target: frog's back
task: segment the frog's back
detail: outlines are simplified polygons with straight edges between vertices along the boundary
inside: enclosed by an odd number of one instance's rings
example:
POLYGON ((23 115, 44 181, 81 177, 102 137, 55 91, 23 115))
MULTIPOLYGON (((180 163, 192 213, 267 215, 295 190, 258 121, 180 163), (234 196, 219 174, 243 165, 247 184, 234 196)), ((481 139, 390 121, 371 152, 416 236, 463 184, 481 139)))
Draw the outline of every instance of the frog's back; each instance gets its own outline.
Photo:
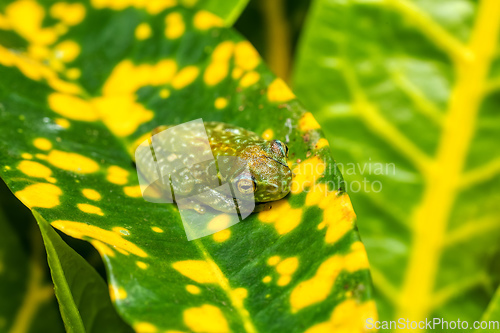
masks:
POLYGON ((250 145, 262 143, 265 141, 260 136, 253 132, 230 124, 219 122, 204 122, 212 151, 215 156, 224 155, 238 156, 241 151, 250 145))

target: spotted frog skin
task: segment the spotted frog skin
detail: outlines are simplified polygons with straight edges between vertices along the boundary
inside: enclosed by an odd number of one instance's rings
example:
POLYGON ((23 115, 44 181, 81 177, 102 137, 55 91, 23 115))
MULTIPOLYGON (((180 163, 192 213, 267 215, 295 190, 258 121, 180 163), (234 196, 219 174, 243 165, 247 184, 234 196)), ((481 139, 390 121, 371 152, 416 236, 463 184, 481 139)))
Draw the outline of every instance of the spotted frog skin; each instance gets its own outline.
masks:
MULTIPOLYGON (((199 140, 206 143, 206 137, 200 138, 199 131, 195 133, 185 132, 170 136, 170 142, 157 142, 156 147, 172 147, 177 144, 176 153, 172 153, 166 150, 155 155, 160 165, 165 159, 173 163, 178 162, 181 167, 171 174, 171 185, 176 200, 190 201, 190 207, 200 213, 204 213, 207 207, 224 212, 234 212, 234 198, 230 195, 226 195, 214 190, 214 186, 208 186, 207 182, 217 186, 227 182, 233 184, 233 191, 239 191, 242 196, 253 194, 252 198, 255 202, 254 212, 270 209, 272 201, 278 200, 289 194, 292 177, 292 173, 287 163, 288 147, 282 142, 278 140, 264 140, 255 133, 239 127, 220 122, 204 122, 206 132, 214 159, 207 157, 207 163, 190 164, 197 154, 183 154, 182 143, 187 142, 195 143, 199 140), (231 163, 227 165, 215 162, 219 157, 234 156, 239 157, 237 164, 231 163), (195 195, 197 199, 190 199, 195 195)), ((152 131, 153 136, 173 126, 160 126, 152 131)))

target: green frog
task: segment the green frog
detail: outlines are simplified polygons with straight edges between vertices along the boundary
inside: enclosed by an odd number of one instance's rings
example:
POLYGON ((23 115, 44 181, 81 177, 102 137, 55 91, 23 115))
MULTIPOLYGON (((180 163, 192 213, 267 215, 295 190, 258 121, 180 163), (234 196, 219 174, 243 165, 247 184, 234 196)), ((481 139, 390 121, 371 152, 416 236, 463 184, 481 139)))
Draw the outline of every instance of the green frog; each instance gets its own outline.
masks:
POLYGON ((224 212, 233 212, 236 200, 240 213, 246 213, 250 209, 254 212, 270 209, 273 202, 286 196, 290 191, 292 173, 287 163, 288 153, 288 146, 280 140, 265 140, 255 133, 243 128, 220 122, 202 122, 198 120, 175 126, 160 126, 152 131, 152 148, 155 153, 155 159, 160 170, 165 166, 168 170, 161 170, 163 187, 161 195, 170 199, 173 192, 177 205, 182 200, 182 205, 203 214, 208 208, 224 212), (231 184, 232 193, 216 188, 227 183, 231 184))

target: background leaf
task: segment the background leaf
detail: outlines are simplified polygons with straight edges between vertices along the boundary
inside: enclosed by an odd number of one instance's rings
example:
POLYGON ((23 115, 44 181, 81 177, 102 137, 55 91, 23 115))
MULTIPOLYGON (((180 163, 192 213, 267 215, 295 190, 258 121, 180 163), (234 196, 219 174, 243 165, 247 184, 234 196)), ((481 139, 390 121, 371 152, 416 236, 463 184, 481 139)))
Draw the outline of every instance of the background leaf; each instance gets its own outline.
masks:
MULTIPOLYGON (((488 329, 479 329, 475 331, 477 332, 481 331, 486 332, 494 332, 498 331, 498 327, 500 327, 499 321, 500 315, 500 289, 497 289, 496 293, 482 317, 481 321, 488 323, 488 329)), ((486 328, 486 323, 480 323, 483 324, 486 328)))
POLYGON ((311 0, 276 0, 272 1, 262 0, 254 0, 249 2, 245 10, 239 18, 234 27, 252 43, 262 56, 265 62, 275 74, 286 82, 288 82, 298 40, 311 0))
MULTIPOLYGON (((6 186, 0 181, 0 331, 16 333, 27 332, 64 332, 64 329, 51 283, 47 275, 48 268, 45 261, 43 245, 38 232, 34 227, 32 216, 24 214, 12 215, 13 209, 20 204, 11 193, 6 192, 6 186), (4 213, 9 206, 9 214, 4 213), (19 231, 25 232, 21 235, 19 231)), ((20 210, 14 210, 17 214, 20 210)))
POLYGON ((304 109, 284 83, 268 71, 252 46, 231 30, 222 27, 222 20, 205 11, 193 12, 182 7, 160 8, 142 2, 134 8, 113 0, 67 5, 19 1, 13 2, 4 9, 5 32, 0 35, 4 46, 0 47, 0 103, 0 140, 1 176, 19 199, 53 226, 71 236, 87 240, 99 250, 106 264, 112 296, 121 316, 139 332, 174 330, 197 332, 297 332, 340 329, 361 331, 366 317, 375 317, 366 255, 355 226, 352 206, 342 187, 342 180, 317 123, 304 109), (177 210, 171 205, 148 203, 141 198, 131 156, 137 143, 142 142, 157 125, 181 123, 201 117, 205 120, 225 121, 252 130, 268 139, 279 138, 288 142, 296 183, 292 195, 281 201, 270 211, 254 215, 229 229, 188 243, 177 210), (36 12, 44 18, 31 27, 17 26, 16 18, 36 12))
POLYGON ((110 300, 107 285, 91 265, 62 240, 57 233, 38 213, 34 212, 35 217, 41 230, 47 252, 48 260, 61 310, 61 314, 65 324, 67 332, 132 332, 131 328, 126 325, 117 314, 110 300))
POLYGON ((498 266, 500 215, 499 166, 500 154, 496 146, 500 138, 498 79, 499 65, 498 53, 500 5, 497 1, 452 1, 442 2, 420 1, 330 1, 316 0, 313 5, 301 43, 294 81, 298 94, 324 125, 336 157, 343 165, 347 191, 351 193, 360 221, 360 231, 367 246, 382 319, 406 318, 417 321, 434 317, 474 321, 479 319, 498 285, 499 273, 498 266))

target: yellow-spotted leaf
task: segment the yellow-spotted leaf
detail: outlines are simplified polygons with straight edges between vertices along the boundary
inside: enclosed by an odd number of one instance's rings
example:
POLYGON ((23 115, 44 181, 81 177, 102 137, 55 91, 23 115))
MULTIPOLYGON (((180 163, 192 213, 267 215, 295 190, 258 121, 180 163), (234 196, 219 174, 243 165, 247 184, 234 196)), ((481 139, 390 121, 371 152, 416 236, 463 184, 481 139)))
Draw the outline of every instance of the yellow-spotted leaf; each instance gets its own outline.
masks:
POLYGON ((497 146, 500 139, 500 56, 500 2, 496 0, 425 1, 421 0, 365 1, 315 0, 301 42, 294 78, 296 92, 323 124, 336 158, 342 162, 347 192, 351 193, 358 214, 360 231, 368 251, 381 319, 419 321, 431 318, 469 321, 471 330, 473 321, 480 319, 500 281, 498 266, 500 218, 500 151, 497 146))
POLYGON ((343 187, 342 179, 316 121, 301 105, 287 86, 268 70, 253 47, 230 29, 222 27, 222 20, 207 11, 175 6, 169 1, 135 2, 108 0, 72 3, 17 0, 2 7, 0 45, 0 174, 14 194, 41 219, 67 235, 88 241, 101 253, 107 268, 111 297, 120 315, 138 332, 329 332, 333 330, 364 331, 365 319, 377 317, 372 299, 367 257, 356 229, 353 209, 343 187), (249 129, 268 139, 281 139, 290 147, 290 166, 294 174, 292 193, 267 211, 252 215, 234 226, 189 243, 176 205, 146 202, 142 197, 133 160, 134 150, 157 126, 181 123, 199 118, 229 123, 249 129))

